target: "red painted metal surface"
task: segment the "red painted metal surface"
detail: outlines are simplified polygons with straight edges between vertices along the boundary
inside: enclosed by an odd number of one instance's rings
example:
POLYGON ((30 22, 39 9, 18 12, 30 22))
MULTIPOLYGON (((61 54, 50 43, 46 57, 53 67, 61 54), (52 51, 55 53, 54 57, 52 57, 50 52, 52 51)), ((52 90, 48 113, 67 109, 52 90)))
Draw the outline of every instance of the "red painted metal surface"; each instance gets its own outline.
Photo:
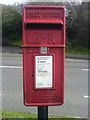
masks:
MULTIPOLYGON (((46 6, 25 6, 23 9, 23 78, 24 98, 24 104, 27 106, 47 106, 58 105, 62 105, 64 100, 64 70, 65 50, 65 10, 63 7, 59 7, 51 6, 52 7, 46 6), (52 56, 52 82, 53 86, 50 88, 37 88, 35 87, 36 77, 35 56, 52 56), (47 54, 44 54, 40 53, 41 46, 42 47, 47 47, 47 54)), ((43 76, 43 78, 42 81, 44 78, 43 76)))

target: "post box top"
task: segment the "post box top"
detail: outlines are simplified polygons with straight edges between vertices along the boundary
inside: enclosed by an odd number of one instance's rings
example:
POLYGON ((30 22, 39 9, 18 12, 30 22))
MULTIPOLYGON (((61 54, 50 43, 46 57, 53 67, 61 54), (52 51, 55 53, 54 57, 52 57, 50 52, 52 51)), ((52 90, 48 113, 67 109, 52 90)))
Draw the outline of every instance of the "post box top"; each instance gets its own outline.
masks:
POLYGON ((24 6, 24 8, 22 9, 24 9, 23 13, 24 19, 24 23, 39 24, 39 23, 42 24, 44 23, 49 24, 49 23, 52 24, 62 24, 63 26, 65 19, 64 20, 65 12, 65 8, 62 6, 34 6, 26 5, 28 6, 24 6))
POLYGON ((63 6, 39 6, 41 5, 37 6, 38 5, 34 6, 30 5, 26 5, 22 7, 25 8, 37 8, 35 9, 42 8, 48 8, 59 9, 57 8, 61 9, 65 9, 65 7, 63 6))

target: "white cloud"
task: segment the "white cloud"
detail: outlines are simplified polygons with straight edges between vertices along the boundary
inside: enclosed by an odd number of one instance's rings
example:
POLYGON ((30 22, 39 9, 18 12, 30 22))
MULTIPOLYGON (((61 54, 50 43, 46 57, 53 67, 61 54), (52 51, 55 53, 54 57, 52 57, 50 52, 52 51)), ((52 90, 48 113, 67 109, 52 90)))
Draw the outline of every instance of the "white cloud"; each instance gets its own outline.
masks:
MULTIPOLYGON (((2 4, 10 5, 15 3, 25 3, 25 2, 61 2, 64 1, 64 2, 69 2, 69 1, 78 1, 81 2, 82 0, 1 0, 0 3, 2 3, 2 4)), ((89 1, 89 0, 86 0, 89 1)), ((84 1, 84 0, 83 1, 84 1)))
POLYGON ((25 0, 28 2, 68 2, 72 1, 73 2, 77 2, 77 1, 81 2, 83 0, 25 0))
POLYGON ((24 3, 26 1, 24 0, 1 0, 0 3, 3 4, 10 5, 16 3, 24 3))

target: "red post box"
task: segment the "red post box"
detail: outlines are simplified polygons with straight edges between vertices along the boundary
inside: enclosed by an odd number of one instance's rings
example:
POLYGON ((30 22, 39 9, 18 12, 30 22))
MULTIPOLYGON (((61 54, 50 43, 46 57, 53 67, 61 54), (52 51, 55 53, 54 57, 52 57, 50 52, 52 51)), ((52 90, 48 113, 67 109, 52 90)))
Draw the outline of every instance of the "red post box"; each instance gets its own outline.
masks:
POLYGON ((61 105, 63 104, 64 94, 64 70, 65 50, 65 10, 63 7, 57 6, 59 7, 53 6, 25 6, 23 10, 23 63, 24 91, 24 104, 27 106, 44 106, 61 105))

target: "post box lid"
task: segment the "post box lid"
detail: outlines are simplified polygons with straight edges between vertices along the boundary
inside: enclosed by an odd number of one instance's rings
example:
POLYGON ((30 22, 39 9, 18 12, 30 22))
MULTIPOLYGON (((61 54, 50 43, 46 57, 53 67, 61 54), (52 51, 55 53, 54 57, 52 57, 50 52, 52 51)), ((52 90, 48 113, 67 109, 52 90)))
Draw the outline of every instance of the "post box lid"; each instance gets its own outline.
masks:
POLYGON ((47 19, 47 20, 42 19, 36 20, 38 19, 29 19, 25 21, 26 25, 27 23, 36 24, 62 24, 63 26, 63 21, 61 20, 51 20, 47 19))

